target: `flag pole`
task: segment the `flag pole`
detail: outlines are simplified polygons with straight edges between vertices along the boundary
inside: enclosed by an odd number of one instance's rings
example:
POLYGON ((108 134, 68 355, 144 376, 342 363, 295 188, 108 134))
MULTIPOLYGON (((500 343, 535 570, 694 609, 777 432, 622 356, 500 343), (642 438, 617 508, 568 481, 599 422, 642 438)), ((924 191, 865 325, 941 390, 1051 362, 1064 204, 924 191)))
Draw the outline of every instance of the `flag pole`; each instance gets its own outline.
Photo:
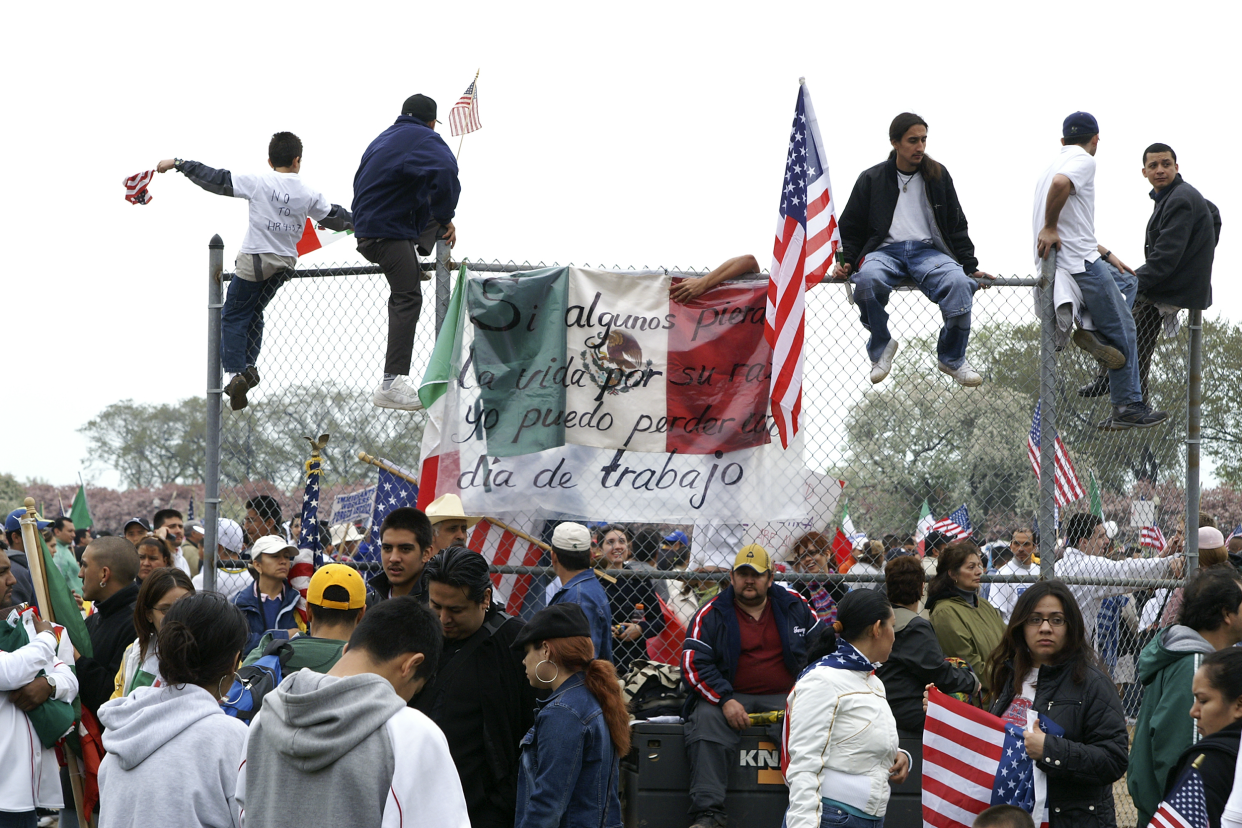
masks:
POLYGON ((418 480, 402 471, 387 464, 378 458, 363 451, 359 451, 358 458, 364 462, 375 466, 414 485, 418 485, 418 480))

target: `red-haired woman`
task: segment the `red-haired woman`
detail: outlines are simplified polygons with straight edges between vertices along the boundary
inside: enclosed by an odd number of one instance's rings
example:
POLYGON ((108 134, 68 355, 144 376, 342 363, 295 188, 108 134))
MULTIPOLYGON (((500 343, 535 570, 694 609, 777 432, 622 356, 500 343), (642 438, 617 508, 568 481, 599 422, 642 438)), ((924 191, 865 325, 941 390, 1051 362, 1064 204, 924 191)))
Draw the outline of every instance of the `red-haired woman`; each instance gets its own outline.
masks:
POLYGON ((535 614, 512 644, 514 649, 525 653, 524 663, 528 680, 534 688, 551 692, 539 705, 534 725, 521 742, 521 766, 518 783, 516 828, 590 826, 618 828, 622 825, 618 792, 619 759, 630 747, 629 718, 612 664, 595 658, 589 623, 578 604, 566 603, 550 606, 535 614))

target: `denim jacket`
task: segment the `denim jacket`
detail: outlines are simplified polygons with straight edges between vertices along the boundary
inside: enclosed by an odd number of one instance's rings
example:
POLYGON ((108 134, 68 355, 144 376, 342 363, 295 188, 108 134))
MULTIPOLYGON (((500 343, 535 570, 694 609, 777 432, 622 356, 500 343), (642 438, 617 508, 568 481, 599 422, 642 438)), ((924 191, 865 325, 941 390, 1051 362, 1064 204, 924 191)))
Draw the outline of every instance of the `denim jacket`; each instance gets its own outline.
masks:
POLYGON ((599 703, 584 683, 584 673, 578 672, 571 676, 547 699, 540 702, 534 725, 521 741, 521 767, 518 782, 516 828, 622 828, 618 791, 619 760, 599 703))
POLYGON ((591 628, 591 635, 595 648, 595 657, 613 662, 611 621, 612 615, 608 596, 591 568, 577 574, 556 593, 549 602, 549 605, 568 602, 579 604, 587 618, 591 628))

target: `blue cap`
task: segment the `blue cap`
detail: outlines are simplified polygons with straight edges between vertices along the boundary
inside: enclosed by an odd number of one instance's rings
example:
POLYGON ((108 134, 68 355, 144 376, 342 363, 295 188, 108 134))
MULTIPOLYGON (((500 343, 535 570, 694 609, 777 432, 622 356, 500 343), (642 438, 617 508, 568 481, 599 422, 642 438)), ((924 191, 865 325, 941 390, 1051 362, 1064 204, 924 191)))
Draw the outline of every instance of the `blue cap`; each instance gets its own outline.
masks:
POLYGON ((1063 123, 1063 137, 1067 138, 1088 135, 1099 134, 1098 122, 1089 112, 1077 111, 1066 117, 1063 123))
POLYGON ((666 543, 681 543, 686 545, 690 545, 690 540, 684 531, 680 530, 676 530, 668 535, 662 540, 666 543))
MULTIPOLYGON (((12 511, 7 517, 5 523, 5 532, 21 532, 21 527, 20 520, 26 513, 26 508, 19 508, 12 511)), ((47 528, 53 522, 39 519, 37 524, 39 530, 47 528)))

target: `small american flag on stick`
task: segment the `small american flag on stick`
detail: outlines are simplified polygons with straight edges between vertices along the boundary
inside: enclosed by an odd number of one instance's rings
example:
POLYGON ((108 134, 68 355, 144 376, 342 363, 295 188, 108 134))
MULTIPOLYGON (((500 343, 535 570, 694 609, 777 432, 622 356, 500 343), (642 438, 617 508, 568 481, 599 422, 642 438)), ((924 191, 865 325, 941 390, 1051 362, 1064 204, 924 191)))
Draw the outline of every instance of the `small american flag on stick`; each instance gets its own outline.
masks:
POLYGON ((481 124, 479 120, 477 86, 478 72, 476 77, 456 104, 451 109, 448 117, 452 136, 464 135, 481 128, 481 124))
POLYGON ((1161 530, 1155 525, 1141 527, 1140 536, 1140 546, 1147 547, 1152 549, 1158 553, 1163 552, 1167 546, 1166 540, 1161 530))
MULTIPOLYGON (((1055 504, 1058 508, 1083 497, 1086 493, 1074 469, 1067 450, 1058 435, 1055 439, 1054 463, 1055 467, 1055 504)), ((1041 403, 1037 403, 1028 437, 1028 454, 1037 482, 1040 478, 1040 447, 1041 403)))

